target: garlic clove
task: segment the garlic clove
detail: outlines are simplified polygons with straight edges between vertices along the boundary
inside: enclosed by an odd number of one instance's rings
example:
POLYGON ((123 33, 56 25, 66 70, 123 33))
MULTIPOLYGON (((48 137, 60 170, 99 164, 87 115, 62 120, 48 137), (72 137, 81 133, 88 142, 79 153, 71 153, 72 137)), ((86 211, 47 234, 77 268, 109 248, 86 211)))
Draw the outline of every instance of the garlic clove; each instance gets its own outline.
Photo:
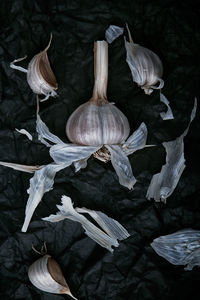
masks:
POLYGON ((126 60, 132 73, 133 81, 137 83, 137 85, 144 89, 145 94, 150 95, 153 91, 153 89, 160 89, 164 86, 164 82, 161 78, 163 73, 163 68, 162 63, 160 59, 157 54, 146 48, 134 43, 129 30, 128 26, 126 24, 129 37, 129 42, 125 40, 125 45, 127 53, 127 57, 126 60), (159 81, 159 86, 154 86, 158 83, 159 81))
POLYGON ((49 49, 52 39, 52 33, 47 47, 40 53, 34 56, 28 65, 27 80, 30 86, 34 93, 41 95, 42 94, 46 96, 45 98, 40 100, 40 101, 44 101, 48 99, 50 95, 54 97, 58 94, 54 91, 57 89, 58 85, 54 74, 51 68, 47 54, 47 50, 49 49))
POLYGON ((47 100, 50 96, 55 97, 57 96, 57 93, 54 91, 57 90, 58 86, 55 75, 54 74, 51 68, 49 60, 47 55, 47 51, 49 48, 51 44, 52 39, 52 35, 51 33, 50 40, 47 47, 40 53, 34 56, 30 62, 29 63, 28 68, 27 70, 19 66, 16 66, 15 63, 21 61, 27 57, 17 59, 10 63, 10 67, 14 69, 16 69, 25 73, 27 73, 27 80, 30 87, 33 91, 35 93, 39 95, 43 95, 46 96, 42 99, 40 99, 41 102, 47 100))
POLYGON ((78 300, 72 294, 66 281, 63 275, 60 267, 57 262, 48 255, 44 255, 43 257, 37 260, 29 267, 28 271, 28 275, 29 279, 34 286, 43 291, 51 293, 60 294, 67 294, 71 296, 72 298, 78 300))
POLYGON ((54 74, 51 68, 49 60, 47 54, 47 50, 49 49, 52 39, 52 33, 50 39, 48 46, 39 54, 38 55, 38 65, 37 63, 38 70, 41 74, 41 75, 46 82, 55 89, 59 88, 54 74))

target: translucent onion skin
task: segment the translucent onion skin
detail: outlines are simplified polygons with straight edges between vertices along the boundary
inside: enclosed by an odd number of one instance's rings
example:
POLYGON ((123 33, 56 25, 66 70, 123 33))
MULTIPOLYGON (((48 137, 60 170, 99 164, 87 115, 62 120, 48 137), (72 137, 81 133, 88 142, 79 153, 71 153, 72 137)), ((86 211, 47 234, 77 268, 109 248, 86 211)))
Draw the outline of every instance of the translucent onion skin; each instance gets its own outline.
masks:
POLYGON ((66 128, 66 133, 70 141, 76 144, 85 145, 89 145, 94 146, 106 144, 119 144, 125 141, 129 134, 130 130, 129 124, 127 119, 125 115, 114 105, 110 103, 102 103, 101 105, 97 105, 90 101, 82 105, 77 108, 72 114, 68 120, 66 128))

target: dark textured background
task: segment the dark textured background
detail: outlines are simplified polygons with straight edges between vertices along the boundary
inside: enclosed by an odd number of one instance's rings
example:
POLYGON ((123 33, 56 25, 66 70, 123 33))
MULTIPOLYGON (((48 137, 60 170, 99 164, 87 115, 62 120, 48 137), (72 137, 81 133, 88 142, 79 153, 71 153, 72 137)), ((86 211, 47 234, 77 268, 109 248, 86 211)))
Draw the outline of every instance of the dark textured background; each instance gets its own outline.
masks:
POLYGON ((10 68, 9 63, 14 59, 28 54, 28 59, 21 64, 27 66, 28 61, 47 45, 51 31, 53 34, 53 41, 48 53, 51 63, 59 84, 58 97, 41 104, 41 116, 52 132, 65 141, 65 124, 71 113, 81 104, 91 97, 93 85, 93 41, 104 38, 105 29, 111 24, 122 26, 127 22, 133 35, 133 40, 157 53, 163 61, 165 86, 163 92, 170 101, 176 119, 168 121, 161 120, 159 113, 166 108, 159 101, 159 92, 155 91, 149 97, 132 82, 131 73, 125 61, 125 51, 123 37, 119 38, 109 46, 109 68, 108 99, 114 102, 129 118, 132 133, 143 120, 149 129, 148 144, 154 143, 158 147, 142 149, 129 157, 137 183, 133 192, 119 185, 116 175, 110 163, 105 164, 93 158, 89 159, 87 168, 75 175, 73 167, 63 170, 57 174, 53 190, 46 194, 36 210, 27 233, 20 232, 24 217, 24 212, 28 196, 26 192, 31 175, 0 166, 0 222, 1 226, 0 265, 1 299, 33 299, 52 300, 67 299, 67 296, 53 295, 39 291, 30 284, 27 275, 28 266, 39 257, 31 248, 32 242, 38 249, 46 240, 49 253, 60 263, 67 281, 74 295, 80 300, 140 300, 199 299, 200 271, 197 267, 192 271, 184 271, 182 266, 174 266, 157 255, 150 246, 153 239, 159 236, 171 233, 179 229, 190 227, 200 230, 199 163, 200 143, 199 108, 185 140, 186 167, 176 189, 165 205, 147 201, 145 197, 152 175, 160 171, 162 165, 165 161, 165 151, 160 143, 173 139, 182 134, 188 123, 195 96, 199 96, 198 80, 199 74, 199 43, 200 39, 198 1, 145 1, 139 0, 87 1, 50 1, 0 0, 0 160, 25 164, 39 165, 51 162, 47 147, 38 142, 35 132, 35 122, 36 100, 26 81, 26 75, 10 68), (112 254, 96 244, 85 235, 80 225, 68 220, 55 224, 44 222, 40 218, 56 212, 56 206, 63 194, 70 196, 76 205, 102 211, 121 222, 131 234, 112 254), (25 128, 35 137, 33 142, 16 132, 15 128, 25 128))

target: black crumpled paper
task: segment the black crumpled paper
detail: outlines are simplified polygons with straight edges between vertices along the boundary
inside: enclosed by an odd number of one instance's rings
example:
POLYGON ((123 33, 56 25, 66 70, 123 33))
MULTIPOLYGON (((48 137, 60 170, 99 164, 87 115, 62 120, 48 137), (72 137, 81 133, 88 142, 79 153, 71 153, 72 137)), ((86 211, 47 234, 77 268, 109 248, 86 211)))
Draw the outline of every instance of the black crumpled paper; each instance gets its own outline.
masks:
POLYGON ((72 292, 79 300, 110 300, 199 299, 200 271, 197 267, 192 271, 184 271, 182 266, 173 266, 156 254, 149 245, 155 237, 171 233, 183 228, 200 229, 199 157, 200 149, 199 108, 185 140, 186 167, 175 191, 169 198, 166 205, 148 201, 145 197, 147 189, 153 174, 159 172, 165 160, 165 152, 161 142, 171 140, 183 133, 188 123, 195 96, 199 97, 199 22, 197 1, 105 1, 48 1, 2 0, 0 6, 0 160, 24 164, 36 165, 45 164, 51 161, 47 148, 39 142, 35 131, 36 111, 36 98, 27 84, 25 74, 11 69, 8 64, 14 59, 28 55, 28 59, 21 64, 25 67, 33 56, 45 48, 52 31, 53 41, 48 54, 59 85, 58 98, 50 100, 40 105, 40 115, 51 131, 66 142, 65 125, 68 118, 75 109, 91 97, 93 85, 93 41, 104 38, 105 30, 112 24, 123 27, 127 21, 132 34, 133 40, 157 53, 163 62, 165 84, 163 92, 170 102, 175 119, 167 121, 161 119, 160 112, 167 108, 159 100, 159 91, 154 91, 152 95, 148 96, 132 82, 131 74, 127 64, 123 36, 114 41, 109 47, 109 65, 108 98, 128 117, 132 133, 144 120, 148 129, 148 144, 154 144, 158 146, 141 150, 129 157, 137 183, 134 190, 130 191, 119 184, 117 176, 110 163, 105 164, 93 158, 89 159, 87 168, 75 174, 73 166, 58 173, 55 180, 54 189, 46 194, 36 210, 27 233, 20 232, 23 222, 26 203, 28 196, 27 191, 31 175, 0 166, 0 223, 1 227, 0 262, 0 291, 1 299, 32 299, 53 300, 70 298, 66 296, 49 294, 36 289, 30 282, 27 275, 28 266, 40 256, 31 249, 33 243, 38 250, 46 240, 48 253, 57 260, 61 267, 72 292), (132 236, 121 242, 112 254, 98 245, 85 235, 81 225, 69 220, 53 224, 41 220, 41 218, 56 212, 56 205, 63 194, 70 196, 77 206, 101 211, 119 221, 132 236), (14 129, 27 129, 33 136, 33 143, 14 129))

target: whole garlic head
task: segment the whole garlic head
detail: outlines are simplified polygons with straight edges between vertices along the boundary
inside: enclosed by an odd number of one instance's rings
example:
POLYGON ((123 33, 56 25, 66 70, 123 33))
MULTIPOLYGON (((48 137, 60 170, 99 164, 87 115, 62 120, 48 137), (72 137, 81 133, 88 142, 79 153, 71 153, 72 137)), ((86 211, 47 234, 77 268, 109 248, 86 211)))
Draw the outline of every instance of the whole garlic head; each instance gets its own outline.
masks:
POLYGON ((94 146, 108 144, 119 144, 125 141, 129 134, 130 130, 128 121, 125 115, 113 104, 108 102, 106 94, 107 89, 108 67, 108 44, 104 41, 96 41, 94 49, 95 53, 94 57, 95 63, 95 81, 93 93, 93 97, 87 102, 78 107, 72 114, 68 120, 66 127, 66 133, 70 141, 76 144, 94 146))

